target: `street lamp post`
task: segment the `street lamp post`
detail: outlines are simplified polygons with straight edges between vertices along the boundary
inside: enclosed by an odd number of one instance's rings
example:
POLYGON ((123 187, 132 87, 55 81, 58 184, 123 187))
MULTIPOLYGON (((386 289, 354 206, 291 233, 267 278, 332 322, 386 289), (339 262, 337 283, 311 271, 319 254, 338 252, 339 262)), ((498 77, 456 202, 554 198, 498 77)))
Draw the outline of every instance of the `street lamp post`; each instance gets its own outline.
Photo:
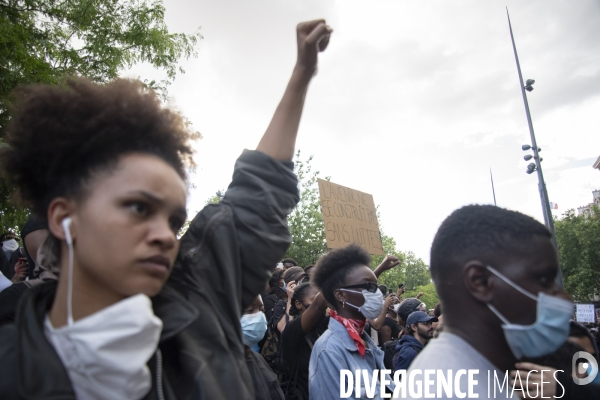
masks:
MULTIPOLYGON (((541 163, 542 159, 538 156, 541 149, 537 146, 526 94, 525 90, 532 92, 535 80, 529 79, 524 83, 521 71, 510 19, 507 9, 508 22, 519 77, 519 81, 523 99, 531 138, 531 146, 525 145, 521 148, 524 150, 532 149, 534 154, 533 157, 525 158, 527 160, 533 158, 535 163, 529 164, 526 172, 531 173, 537 169, 538 181, 538 187, 540 195, 545 224, 552 234, 552 240, 556 248, 558 249, 551 210, 546 187, 542 172, 541 163)), ((562 273, 559 265, 559 270, 557 276, 557 282, 563 287, 562 273)))

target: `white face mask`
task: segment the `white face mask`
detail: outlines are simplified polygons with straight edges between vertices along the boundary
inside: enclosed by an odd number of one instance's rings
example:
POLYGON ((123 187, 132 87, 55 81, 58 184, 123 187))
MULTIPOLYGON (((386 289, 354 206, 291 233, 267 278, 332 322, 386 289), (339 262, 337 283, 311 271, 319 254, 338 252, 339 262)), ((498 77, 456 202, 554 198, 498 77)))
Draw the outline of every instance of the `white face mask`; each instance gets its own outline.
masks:
POLYGON ((2 241, 2 246, 3 250, 12 252, 16 251, 19 247, 19 246, 18 242, 14 239, 10 239, 3 242, 2 241))
POLYGON ((53 328, 46 317, 46 335, 55 347, 69 375, 77 398, 90 398, 99 399, 104 398, 129 400, 143 398, 151 389, 151 374, 146 364, 156 350, 162 328, 162 321, 154 315, 150 299, 142 293, 125 299, 74 323, 57 329, 53 328))
POLYGON ((341 290, 357 293, 362 293, 364 299, 364 303, 362 306, 358 307, 353 304, 346 302, 344 303, 357 309, 365 318, 371 320, 377 318, 381 312, 384 303, 383 296, 382 292, 378 289, 375 293, 370 292, 364 289, 360 292, 355 291, 341 288, 341 290))
POLYGON ((150 299, 143 293, 127 298, 78 321, 74 322, 72 314, 72 284, 74 248, 69 228, 70 220, 66 218, 63 223, 69 254, 67 277, 68 281, 67 304, 67 325, 57 329, 53 328, 47 316, 46 321, 46 335, 57 351, 69 375, 77 398, 84 399, 116 399, 120 400, 141 399, 149 392, 152 386, 150 371, 146 364, 156 351, 163 324, 161 320, 154 315, 150 299))

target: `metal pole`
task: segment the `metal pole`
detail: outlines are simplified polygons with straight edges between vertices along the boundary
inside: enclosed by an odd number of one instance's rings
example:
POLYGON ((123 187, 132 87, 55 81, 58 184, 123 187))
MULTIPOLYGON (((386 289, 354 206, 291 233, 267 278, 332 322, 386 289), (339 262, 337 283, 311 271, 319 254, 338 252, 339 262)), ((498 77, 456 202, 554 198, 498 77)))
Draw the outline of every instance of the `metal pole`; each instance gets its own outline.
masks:
POLYGON ((494 205, 497 206, 495 192, 493 179, 491 167, 490 169, 490 175, 492 188, 494 201, 494 205))
MULTIPOLYGON (((545 223, 552 235, 552 240, 558 252, 552 215, 545 183, 543 176, 538 149, 536 141, 526 94, 525 91, 525 86, 522 75, 511 25, 507 8, 507 14, 511 38, 516 62, 519 77, 520 85, 526 113, 534 155, 534 158, 537 169, 538 180, 539 184, 538 184, 544 217, 545 223)), ((557 276, 557 282, 563 287, 562 272, 559 264, 559 268, 557 276)))

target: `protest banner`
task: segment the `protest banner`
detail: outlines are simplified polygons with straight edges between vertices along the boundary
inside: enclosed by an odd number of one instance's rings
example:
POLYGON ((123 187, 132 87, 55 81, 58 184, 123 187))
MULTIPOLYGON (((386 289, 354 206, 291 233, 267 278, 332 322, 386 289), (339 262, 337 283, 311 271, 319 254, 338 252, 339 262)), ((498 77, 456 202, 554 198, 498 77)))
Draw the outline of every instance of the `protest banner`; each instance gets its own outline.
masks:
POLYGON ((372 195, 355 190, 324 180, 318 179, 318 184, 321 203, 321 209, 324 221, 328 248, 339 248, 354 243, 361 245, 371 254, 378 255, 384 255, 376 210, 372 195))
POLYGON ((576 304, 576 321, 578 322, 591 323, 595 323, 595 319, 594 304, 576 304))

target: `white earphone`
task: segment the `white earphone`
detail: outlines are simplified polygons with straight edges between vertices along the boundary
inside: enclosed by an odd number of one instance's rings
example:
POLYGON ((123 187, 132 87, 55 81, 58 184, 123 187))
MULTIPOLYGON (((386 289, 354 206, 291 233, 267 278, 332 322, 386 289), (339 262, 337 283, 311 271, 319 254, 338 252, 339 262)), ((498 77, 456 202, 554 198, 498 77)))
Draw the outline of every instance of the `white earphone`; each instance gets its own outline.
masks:
POLYGON ((68 272, 67 307, 67 322, 68 326, 72 326, 74 322, 72 314, 72 297, 73 289, 72 291, 73 281, 73 243, 71 234, 70 230, 70 226, 72 221, 70 217, 67 217, 62 220, 61 224, 64 230, 65 238, 68 248, 68 261, 69 259, 68 268, 68 272))
POLYGON ((62 226, 64 231, 66 243, 69 245, 72 245, 72 238, 70 230, 70 226, 72 221, 70 217, 67 217, 62 220, 62 226))

